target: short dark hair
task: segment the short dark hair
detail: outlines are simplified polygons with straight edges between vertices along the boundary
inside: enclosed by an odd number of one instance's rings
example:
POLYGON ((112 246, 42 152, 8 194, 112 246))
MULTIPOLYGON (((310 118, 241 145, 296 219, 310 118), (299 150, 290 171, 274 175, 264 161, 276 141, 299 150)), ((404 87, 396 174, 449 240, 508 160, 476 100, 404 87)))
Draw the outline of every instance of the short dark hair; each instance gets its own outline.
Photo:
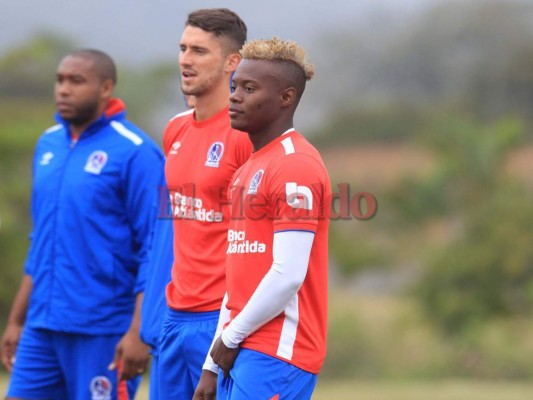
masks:
POLYGON ((243 20, 234 12, 226 8, 210 8, 208 9, 202 9, 194 11, 189 14, 185 25, 199 28, 205 31, 213 33, 217 37, 225 37, 230 39, 231 45, 230 52, 238 52, 242 47, 246 41, 247 37, 247 27, 243 20))
POLYGON ((117 76, 116 67, 114 62, 112 58, 107 54, 102 51, 94 49, 89 49, 85 48, 76 50, 68 54, 67 56, 78 57, 89 59, 93 61, 96 69, 102 81, 111 80, 115 85, 117 82, 117 76))

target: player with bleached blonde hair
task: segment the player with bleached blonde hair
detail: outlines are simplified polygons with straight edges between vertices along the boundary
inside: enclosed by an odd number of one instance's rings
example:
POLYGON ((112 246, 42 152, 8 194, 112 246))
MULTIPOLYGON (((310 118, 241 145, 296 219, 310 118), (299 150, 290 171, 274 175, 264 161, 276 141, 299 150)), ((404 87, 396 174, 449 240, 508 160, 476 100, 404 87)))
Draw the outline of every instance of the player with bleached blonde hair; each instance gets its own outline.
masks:
POLYGON ((293 126, 293 117, 307 81, 313 77, 314 70, 301 46, 294 42, 274 38, 269 40, 257 40, 247 43, 241 51, 243 58, 234 75, 229 110, 232 128, 247 132, 254 147, 253 155, 233 176, 228 193, 232 208, 227 243, 226 273, 227 291, 211 353, 212 359, 220 368, 217 399, 310 399, 326 354, 328 271, 328 213, 331 197, 329 177, 319 153, 293 126))

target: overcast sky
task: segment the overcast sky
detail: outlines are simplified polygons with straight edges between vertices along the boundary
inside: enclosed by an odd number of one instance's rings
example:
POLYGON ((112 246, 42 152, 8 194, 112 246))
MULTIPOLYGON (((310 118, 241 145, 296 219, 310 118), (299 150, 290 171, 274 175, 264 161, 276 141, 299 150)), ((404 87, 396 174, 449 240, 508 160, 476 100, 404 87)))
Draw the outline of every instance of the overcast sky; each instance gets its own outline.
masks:
POLYGON ((177 57, 179 40, 186 15, 189 11, 206 7, 227 7, 237 12, 247 23, 249 30, 249 38, 266 38, 274 35, 298 41, 312 53, 313 42, 319 39, 324 32, 339 32, 359 26, 373 26, 377 29, 383 28, 382 24, 387 23, 386 15, 405 19, 437 0, 270 0, 261 2, 241 0, 216 1, 212 0, 111 0, 0 0, 0 54, 44 30, 61 34, 83 47, 96 47, 108 52, 120 62, 145 65, 177 57))
MULTIPOLYGON (((296 123, 301 129, 319 123, 333 106, 331 97, 336 93, 330 89, 328 72, 332 69, 331 61, 324 46, 330 51, 335 48, 335 40, 330 45, 331 38, 346 32, 352 34, 363 31, 366 38, 378 37, 380 32, 407 24, 422 11, 442 0, 271 0, 261 2, 246 0, 192 0, 187 2, 182 0, 0 0, 0 55, 42 32, 51 32, 65 37, 80 47, 92 47, 108 52, 121 68, 140 68, 165 62, 177 62, 180 39, 187 13, 200 8, 215 7, 227 7, 237 12, 248 25, 248 39, 269 38, 275 35, 285 39, 296 40, 306 49, 317 72, 315 80, 309 86, 296 114, 296 123)), ((175 105, 169 103, 169 110, 162 110, 159 119, 163 120, 174 112, 175 105)))

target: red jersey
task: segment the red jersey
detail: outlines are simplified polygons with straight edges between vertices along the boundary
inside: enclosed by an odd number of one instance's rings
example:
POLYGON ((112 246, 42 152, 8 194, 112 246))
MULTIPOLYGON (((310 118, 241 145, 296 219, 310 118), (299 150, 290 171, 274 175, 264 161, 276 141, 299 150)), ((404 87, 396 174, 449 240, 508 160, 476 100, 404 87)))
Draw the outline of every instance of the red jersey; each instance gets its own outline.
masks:
POLYGON ((273 263, 272 245, 274 233, 287 230, 310 231, 315 233, 306 278, 300 290, 282 313, 250 335, 241 343, 242 347, 252 349, 283 360, 312 373, 318 373, 323 363, 326 353, 328 269, 328 233, 331 192, 329 177, 318 151, 301 135, 294 130, 290 130, 253 154, 245 165, 238 170, 234 176, 229 191, 232 208, 227 247, 227 273, 228 307, 232 319, 242 310, 273 263))
POLYGON ((228 107, 209 119, 204 121, 195 121, 193 110, 179 114, 168 123, 164 133, 163 145, 166 156, 165 174, 170 197, 174 231, 174 261, 172 269, 172 279, 166 289, 167 303, 172 309, 199 312, 219 310, 226 290, 225 279, 225 243, 229 220, 229 207, 227 197, 227 188, 233 174, 248 158, 252 151, 252 146, 246 133, 231 128, 228 107))

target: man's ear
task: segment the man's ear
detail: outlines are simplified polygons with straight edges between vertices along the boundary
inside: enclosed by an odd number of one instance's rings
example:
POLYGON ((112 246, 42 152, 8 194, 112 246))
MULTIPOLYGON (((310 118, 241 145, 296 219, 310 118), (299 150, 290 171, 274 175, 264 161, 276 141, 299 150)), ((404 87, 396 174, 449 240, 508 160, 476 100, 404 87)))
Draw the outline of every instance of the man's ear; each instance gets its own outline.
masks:
POLYGON ((233 73, 236 69, 240 62, 242 58, 240 54, 236 53, 232 53, 226 57, 226 62, 225 71, 228 72, 233 73))
POLYGON ((108 79, 101 83, 101 97, 104 98, 111 98, 114 86, 114 84, 112 80, 110 79, 108 79))
POLYGON ((281 99, 281 105, 284 109, 284 107, 288 107, 294 104, 297 98, 297 92, 295 88, 293 87, 288 87, 282 92, 281 99))

